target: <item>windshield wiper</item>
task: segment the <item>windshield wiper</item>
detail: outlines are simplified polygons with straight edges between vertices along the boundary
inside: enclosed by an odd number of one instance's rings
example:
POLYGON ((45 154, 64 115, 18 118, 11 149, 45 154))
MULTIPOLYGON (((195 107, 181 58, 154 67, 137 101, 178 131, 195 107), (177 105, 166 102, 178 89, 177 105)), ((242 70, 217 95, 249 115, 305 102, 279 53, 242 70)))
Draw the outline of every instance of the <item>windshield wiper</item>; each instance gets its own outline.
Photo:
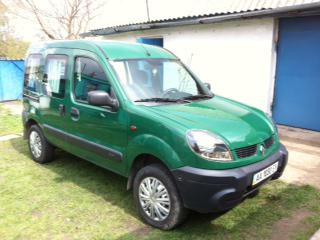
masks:
POLYGON ((204 94, 201 94, 197 95, 193 95, 181 98, 181 100, 191 100, 204 99, 208 99, 213 97, 213 95, 204 94))
POLYGON ((186 100, 188 99, 179 99, 163 98, 146 98, 144 99, 139 99, 134 101, 137 102, 176 102, 174 103, 179 102, 190 102, 186 100))

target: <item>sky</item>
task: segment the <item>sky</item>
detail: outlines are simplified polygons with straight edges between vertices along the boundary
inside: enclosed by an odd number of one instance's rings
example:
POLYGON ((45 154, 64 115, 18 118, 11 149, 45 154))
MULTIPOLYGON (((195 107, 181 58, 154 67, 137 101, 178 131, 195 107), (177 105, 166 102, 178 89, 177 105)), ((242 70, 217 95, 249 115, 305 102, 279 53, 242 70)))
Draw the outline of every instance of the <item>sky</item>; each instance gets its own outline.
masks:
MULTIPOLYGON (((148 20, 147 13, 146 0, 99 0, 105 2, 105 4, 97 13, 98 17, 91 22, 89 29, 95 29, 124 24, 144 22, 148 20)), ((198 14, 209 12, 214 8, 219 8, 220 5, 224 5, 228 2, 234 2, 234 0, 157 0, 148 0, 150 20, 154 20, 164 18, 173 18, 177 16, 182 16, 198 14)), ((15 35, 20 38, 27 41, 41 40, 41 31, 36 21, 30 20, 33 18, 24 13, 18 12, 19 14, 24 16, 24 18, 18 17, 14 15, 10 15, 10 24, 15 31, 15 35)), ((48 0, 34 0, 37 5, 46 10, 49 7, 48 0)), ((10 6, 13 0, 2 0, 10 6)), ((65 0, 52 0, 57 4, 65 0)), ((237 0, 240 1, 247 1, 245 0, 237 0)))
MULTIPOLYGON (((97 13, 98 17, 93 20, 90 24, 89 29, 104 28, 102 27, 126 24, 129 22, 143 22, 147 20, 147 14, 145 0, 106 0, 105 5, 97 13)), ((9 14, 9 23, 15 34, 19 38, 28 41, 40 40, 42 34, 39 26, 35 20, 30 16, 29 17, 26 13, 18 12, 18 15, 22 15, 23 17, 16 16, 16 14, 9 14)), ((48 9, 48 4, 47 0, 34 0, 41 8, 48 9)), ((10 6, 10 0, 6 0, 8 1, 3 1, 10 6)), ((58 3, 58 2, 64 0, 54 0, 58 3)))
MULTIPOLYGON (((96 1, 102 1, 106 3, 97 12, 97 17, 90 24, 88 30, 126 24, 146 22, 148 20, 146 2, 148 1, 150 20, 166 19, 192 15, 207 14, 214 12, 221 13, 228 11, 235 11, 248 10, 256 8, 267 8, 288 5, 295 5, 303 3, 314 2, 320 0, 234 0, 93 0, 96 1)), ((24 13, 18 12, 20 16, 25 16, 23 18, 10 15, 10 25, 15 29, 15 35, 24 40, 30 41, 39 40, 41 39, 41 32, 37 23, 24 13)), ((46 9, 50 6, 47 2, 51 1, 59 5, 66 0, 32 0, 41 8, 46 9)), ((10 6, 15 0, 1 0, 6 4, 10 6)), ((14 10, 15 14, 17 12, 15 8, 14 10)))

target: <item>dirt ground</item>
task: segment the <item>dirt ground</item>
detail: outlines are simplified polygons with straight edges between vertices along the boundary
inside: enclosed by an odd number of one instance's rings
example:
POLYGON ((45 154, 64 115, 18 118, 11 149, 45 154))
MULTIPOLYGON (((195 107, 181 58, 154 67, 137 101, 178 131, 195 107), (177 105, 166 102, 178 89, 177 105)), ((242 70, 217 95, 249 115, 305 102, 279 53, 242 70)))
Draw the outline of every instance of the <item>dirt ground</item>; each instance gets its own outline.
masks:
POLYGON ((271 237, 271 240, 280 240, 278 239, 284 240, 288 240, 292 239, 291 235, 292 236, 294 232, 299 232, 304 226, 304 220, 312 214, 308 211, 304 210, 298 210, 294 215, 289 218, 286 218, 279 221, 275 223, 273 230, 273 233, 271 237))
POLYGON ((281 141, 287 148, 289 152, 289 159, 287 168, 282 176, 282 180, 290 183, 301 184, 308 184, 320 189, 320 133, 301 129, 298 129, 280 126, 279 129, 279 133, 281 141))
POLYGON ((282 178, 284 181, 292 183, 301 184, 309 184, 316 187, 320 190, 320 148, 292 142, 283 141, 289 152, 289 160, 287 168, 282 178))
POLYGON ((17 115, 21 115, 22 111, 22 102, 20 101, 7 101, 9 102, 4 102, 0 104, 2 105, 9 110, 12 114, 17 115))

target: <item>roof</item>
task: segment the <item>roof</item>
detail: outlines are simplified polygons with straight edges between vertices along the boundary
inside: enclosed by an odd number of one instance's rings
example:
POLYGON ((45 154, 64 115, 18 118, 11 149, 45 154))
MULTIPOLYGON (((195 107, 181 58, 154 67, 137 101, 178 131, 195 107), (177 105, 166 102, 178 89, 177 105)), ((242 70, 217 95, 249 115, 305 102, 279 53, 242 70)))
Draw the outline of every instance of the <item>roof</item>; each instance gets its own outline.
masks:
POLYGON ((277 14, 290 13, 295 13, 298 11, 312 10, 316 8, 320 8, 320 0, 222 0, 175 0, 174 2, 171 0, 149 0, 150 16, 148 20, 141 22, 128 22, 127 24, 112 26, 108 26, 104 28, 94 29, 82 34, 85 38, 86 36, 109 35, 124 32, 161 28, 186 25, 210 23, 242 18, 249 18, 263 16, 269 16, 277 14), (176 6, 179 2, 180 6, 176 6))
POLYGON ((171 0, 163 0, 159 1, 155 0, 149 0, 150 16, 153 21, 168 19, 180 18, 198 16, 212 15, 221 14, 228 14, 244 12, 261 10, 266 9, 275 9, 283 7, 296 6, 318 2, 320 0, 174 0, 179 4, 179 8, 173 5, 171 0), (163 11, 158 12, 158 9, 166 9, 163 11), (163 7, 161 7, 162 5, 168 5, 163 7))
POLYGON ((41 42, 33 44, 28 51, 30 53, 38 53, 48 48, 63 48, 80 49, 90 51, 95 53, 103 58, 106 58, 110 60, 130 59, 143 58, 155 58, 176 59, 176 57, 165 49, 159 47, 148 45, 136 43, 130 43, 117 41, 99 40, 59 40, 57 41, 53 41, 41 42))

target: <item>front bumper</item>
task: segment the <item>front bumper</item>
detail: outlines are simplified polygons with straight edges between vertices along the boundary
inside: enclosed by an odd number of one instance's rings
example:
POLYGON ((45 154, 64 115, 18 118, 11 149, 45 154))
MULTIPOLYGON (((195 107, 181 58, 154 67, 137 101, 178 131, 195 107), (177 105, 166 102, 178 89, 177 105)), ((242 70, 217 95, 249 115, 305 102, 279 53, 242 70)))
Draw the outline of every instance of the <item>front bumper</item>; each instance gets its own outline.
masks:
POLYGON ((255 192, 265 183, 270 180, 278 179, 282 175, 288 160, 288 153, 285 147, 281 145, 278 151, 266 159, 256 163, 235 169, 219 170, 208 170, 189 167, 184 167, 177 169, 171 171, 176 181, 180 193, 184 203, 185 207, 202 213, 217 212, 225 211, 234 207, 243 201, 247 197, 255 192), (251 185, 254 174, 276 162, 279 161, 278 171, 265 180, 253 187, 251 185))

